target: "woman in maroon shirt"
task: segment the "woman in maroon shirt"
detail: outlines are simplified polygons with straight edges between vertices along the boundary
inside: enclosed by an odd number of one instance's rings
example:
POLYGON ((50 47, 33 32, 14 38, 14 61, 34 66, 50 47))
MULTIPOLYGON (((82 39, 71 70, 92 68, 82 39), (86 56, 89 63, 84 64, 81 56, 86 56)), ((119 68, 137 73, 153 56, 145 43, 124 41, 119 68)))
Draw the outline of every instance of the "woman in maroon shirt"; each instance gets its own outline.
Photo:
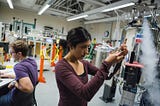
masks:
POLYGON ((57 85, 59 90, 60 98, 58 105, 59 106, 87 106, 87 102, 90 101, 95 94, 99 89, 105 80, 109 78, 111 76, 108 76, 109 72, 110 66, 116 63, 121 61, 127 53, 128 52, 125 44, 124 44, 119 48, 123 51, 110 54, 102 63, 101 67, 99 68, 96 67, 91 64, 83 59, 84 57, 88 52, 88 48, 91 42, 91 36, 88 32, 87 30, 82 27, 76 27, 78 28, 71 29, 68 33, 66 42, 69 49, 69 51, 64 58, 57 63, 55 68, 57 85), (95 75, 92 79, 88 81, 88 74, 95 75))

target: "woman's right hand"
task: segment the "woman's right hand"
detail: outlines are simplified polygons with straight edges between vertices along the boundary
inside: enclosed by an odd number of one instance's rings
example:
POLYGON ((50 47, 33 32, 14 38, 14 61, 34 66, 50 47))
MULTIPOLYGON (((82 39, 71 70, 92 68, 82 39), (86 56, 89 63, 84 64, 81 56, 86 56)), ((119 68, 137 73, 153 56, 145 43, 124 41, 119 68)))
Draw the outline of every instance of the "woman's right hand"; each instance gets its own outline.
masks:
POLYGON ((122 44, 120 48, 121 51, 117 51, 109 54, 109 55, 105 60, 107 63, 114 64, 119 62, 122 61, 127 54, 128 52, 126 44, 122 44))

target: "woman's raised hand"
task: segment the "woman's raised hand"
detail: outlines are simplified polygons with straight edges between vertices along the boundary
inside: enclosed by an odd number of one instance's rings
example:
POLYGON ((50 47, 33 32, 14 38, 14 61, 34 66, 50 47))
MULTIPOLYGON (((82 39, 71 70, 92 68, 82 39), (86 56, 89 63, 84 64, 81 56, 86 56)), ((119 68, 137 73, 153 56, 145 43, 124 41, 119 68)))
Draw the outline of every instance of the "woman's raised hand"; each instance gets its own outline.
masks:
POLYGON ((111 52, 107 58, 106 57, 105 61, 111 64, 114 64, 119 62, 122 61, 127 54, 128 52, 126 44, 127 39, 126 41, 126 38, 123 44, 121 44, 120 48, 116 51, 115 52, 111 52))

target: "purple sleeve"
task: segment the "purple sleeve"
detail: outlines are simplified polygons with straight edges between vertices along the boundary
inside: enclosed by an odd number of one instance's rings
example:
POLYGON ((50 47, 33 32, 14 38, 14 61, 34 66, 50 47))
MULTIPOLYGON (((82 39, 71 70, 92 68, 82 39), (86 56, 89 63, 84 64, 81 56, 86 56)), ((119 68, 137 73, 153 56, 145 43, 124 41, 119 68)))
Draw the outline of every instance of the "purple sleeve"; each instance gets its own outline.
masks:
POLYGON ((18 65, 17 64, 14 68, 15 76, 16 74, 16 79, 14 80, 18 80, 17 81, 22 78, 24 77, 28 77, 28 75, 26 71, 24 70, 27 70, 26 67, 18 65))
MULTIPOLYGON (((76 95, 79 97, 80 97, 88 101, 90 101, 95 94, 99 89, 103 83, 105 79, 106 79, 108 74, 108 70, 110 67, 110 65, 106 63, 102 64, 101 68, 98 70, 96 67, 97 73, 95 75, 88 83, 84 84, 80 81, 78 77, 71 71, 69 67, 65 66, 64 63, 59 63, 55 68, 56 72, 56 76, 57 80, 61 81, 61 83, 62 83, 76 95)), ((86 64, 87 69, 90 70, 94 69, 95 70, 93 66, 90 64, 86 64)))

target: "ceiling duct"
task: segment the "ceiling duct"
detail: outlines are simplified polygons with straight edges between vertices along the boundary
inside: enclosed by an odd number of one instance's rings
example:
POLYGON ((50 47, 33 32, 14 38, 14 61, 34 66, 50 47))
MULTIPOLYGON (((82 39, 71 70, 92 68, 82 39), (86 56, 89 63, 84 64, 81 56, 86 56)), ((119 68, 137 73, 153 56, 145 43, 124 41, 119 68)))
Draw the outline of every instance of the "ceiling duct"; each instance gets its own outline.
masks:
MULTIPOLYGON (((91 24, 96 23, 107 22, 116 21, 117 19, 117 17, 111 17, 109 18, 99 19, 97 20, 85 21, 84 24, 91 24)), ((126 17, 123 15, 121 16, 119 16, 119 20, 124 20, 122 21, 127 20, 132 20, 132 17, 126 17)), ((144 14, 143 15, 142 17, 153 17, 150 12, 147 12, 144 14)), ((138 24, 137 21, 132 21, 134 22, 130 23, 131 24, 138 24)), ((155 14, 154 18, 156 16, 160 16, 160 14, 155 14)), ((160 13, 160 10, 155 11, 158 13, 160 13)), ((139 17, 136 17, 138 16, 134 17, 136 19, 139 17)))
POLYGON ((88 16, 92 14, 96 14, 102 12, 103 10, 115 7, 123 5, 127 3, 133 2, 130 0, 124 0, 122 1, 121 1, 110 4, 109 5, 98 8, 85 12, 82 13, 74 16, 69 17, 66 19, 71 19, 76 17, 85 16, 83 15, 88 15, 88 16))

